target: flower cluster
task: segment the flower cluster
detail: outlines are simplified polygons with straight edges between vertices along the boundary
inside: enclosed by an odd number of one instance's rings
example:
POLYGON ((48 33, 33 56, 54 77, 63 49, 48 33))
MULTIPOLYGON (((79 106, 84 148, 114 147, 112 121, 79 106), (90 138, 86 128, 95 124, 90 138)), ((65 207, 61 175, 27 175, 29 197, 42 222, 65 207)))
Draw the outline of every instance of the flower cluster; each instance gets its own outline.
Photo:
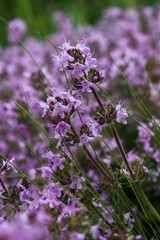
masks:
POLYGON ((159 24, 160 8, 154 9, 149 7, 139 10, 112 8, 105 10, 101 19, 96 26, 80 26, 76 29, 71 19, 61 12, 54 13, 53 18, 59 27, 59 31, 49 37, 56 47, 52 52, 47 42, 43 43, 33 38, 25 38, 26 26, 22 20, 16 19, 10 22, 9 26, 14 31, 8 33, 9 46, 0 50, 0 161, 0 239, 49 240, 59 239, 64 240, 130 239, 134 240, 154 238, 154 233, 158 234, 157 224, 160 218, 156 210, 160 210, 157 203, 160 192, 159 181, 160 166, 159 133, 160 126, 159 115, 160 100, 159 95, 160 59, 157 53, 160 49, 159 38, 159 24), (140 195, 141 191, 137 191, 138 187, 142 187, 153 203, 155 208, 146 207, 145 197, 140 195), (128 83, 133 87, 142 100, 137 105, 128 88, 128 83), (32 57, 21 47, 13 32, 22 40, 32 57), (141 207, 131 189, 137 192, 141 207), (144 206, 147 216, 143 216, 142 206, 144 206), (150 219, 149 209, 153 215, 150 219), (38 64, 33 64, 33 58, 38 64))
POLYGON ((91 88, 95 86, 94 85, 93 83, 97 83, 103 80, 103 77, 96 68, 97 66, 97 60, 91 56, 93 55, 91 52, 90 48, 85 45, 85 41, 81 40, 76 46, 72 46, 67 42, 66 42, 61 46, 63 47, 59 47, 61 51, 59 52, 58 56, 54 56, 54 60, 58 62, 59 64, 59 69, 62 70, 66 70, 68 77, 72 82, 75 89, 80 90, 77 92, 81 93, 86 92, 91 92, 91 88))
POLYGON ((97 122, 101 125, 105 124, 106 123, 108 124, 115 121, 119 123, 127 124, 126 117, 127 119, 128 115, 126 108, 123 107, 120 103, 115 106, 113 103, 110 103, 106 105, 105 104, 103 109, 101 109, 95 113, 95 118, 97 122))

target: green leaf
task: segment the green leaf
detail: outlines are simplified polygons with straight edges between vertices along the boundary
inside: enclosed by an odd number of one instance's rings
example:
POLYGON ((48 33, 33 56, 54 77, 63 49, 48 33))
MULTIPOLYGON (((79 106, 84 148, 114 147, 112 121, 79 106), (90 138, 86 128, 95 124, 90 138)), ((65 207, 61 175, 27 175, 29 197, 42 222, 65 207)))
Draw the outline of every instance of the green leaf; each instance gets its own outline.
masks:
MULTIPOLYGON (((156 174, 158 174, 158 172, 153 172, 149 174, 145 177, 138 180, 132 181, 129 182, 133 184, 135 183, 142 182, 144 182, 151 177, 156 174)), ((127 185, 124 187, 129 187, 129 186, 128 182, 124 182, 120 184, 123 185, 127 185)))

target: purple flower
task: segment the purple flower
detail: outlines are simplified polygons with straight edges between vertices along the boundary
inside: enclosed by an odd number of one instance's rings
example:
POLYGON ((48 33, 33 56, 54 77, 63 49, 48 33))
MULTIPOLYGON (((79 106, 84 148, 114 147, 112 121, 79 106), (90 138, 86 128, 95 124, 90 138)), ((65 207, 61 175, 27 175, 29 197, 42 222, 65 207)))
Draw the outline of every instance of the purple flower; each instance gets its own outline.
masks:
POLYGON ((96 59, 92 57, 92 54, 90 48, 85 46, 85 41, 81 40, 76 46, 72 46, 68 43, 64 43, 61 48, 60 46, 61 51, 58 56, 55 56, 54 60, 60 65, 59 68, 61 70, 65 69, 66 70, 68 74, 70 79, 75 80, 77 82, 73 85, 79 90, 81 90, 81 93, 86 92, 91 92, 90 86, 91 87, 92 85, 93 88, 94 84, 90 85, 92 83, 88 82, 90 69, 91 70, 97 68, 97 61, 96 59))
POLYGON ((141 240, 142 238, 142 236, 141 235, 137 235, 135 238, 135 240, 141 240))
POLYGON ((0 169, 0 174, 1 176, 5 174, 6 172, 7 171, 8 171, 12 168, 16 174, 18 172, 15 168, 15 167, 10 164, 11 161, 11 164, 14 160, 15 162, 15 157, 14 157, 10 160, 9 161, 9 162, 2 159, 2 165, 0 169))
POLYGON ((3 205, 0 204, 0 223, 2 223, 5 217, 4 214, 3 209, 3 205))
POLYGON ((39 102, 39 103, 43 110, 42 118, 43 117, 44 117, 49 109, 49 105, 46 103, 42 101, 39 102))
POLYGON ((156 151, 153 156, 158 164, 159 162, 160 164, 160 151, 156 151))
POLYGON ((70 130, 71 126, 63 121, 59 122, 61 123, 58 123, 55 129, 56 132, 59 133, 63 136, 65 136, 67 131, 70 130))
POLYGON ((39 204, 42 205, 49 205, 49 207, 54 208, 52 207, 56 207, 60 205, 60 203, 57 198, 61 196, 61 192, 63 191, 63 188, 60 188, 58 183, 54 184, 53 182, 52 184, 50 184, 44 189, 42 193, 42 197, 39 200, 39 204))
MULTIPOLYGON (((9 25, 10 27, 18 37, 21 40, 23 37, 26 31, 26 26, 24 22, 20 19, 15 19, 11 21, 10 20, 9 25)), ((18 41, 12 32, 9 29, 8 38, 11 43, 18 43, 18 41)))
POLYGON ((89 121, 87 123, 88 127, 90 131, 94 137, 101 137, 100 131, 101 132, 102 131, 102 127, 94 120, 90 118, 89 117, 89 121))
POLYGON ((128 160, 130 164, 135 163, 133 162, 138 161, 140 163, 142 163, 141 159, 139 158, 137 154, 132 151, 130 151, 127 155, 128 160))
POLYGON ((129 212, 130 213, 125 213, 124 216, 125 220, 124 218, 126 224, 129 224, 132 229, 133 227, 133 226, 132 222, 136 222, 135 221, 132 217, 131 219, 131 213, 129 212))
POLYGON ((85 178, 83 177, 79 178, 76 174, 72 174, 74 175, 71 175, 72 184, 71 182, 70 187, 72 189, 77 189, 75 188, 80 189, 82 188, 81 180, 83 183, 85 180, 85 178))
POLYGON ((24 191, 20 192, 20 199, 22 202, 27 201, 30 195, 30 193, 26 188, 24 191))
POLYGON ((71 233, 70 236, 70 240, 84 240, 85 238, 85 234, 81 233, 73 232, 75 233, 71 233))
POLYGON ((21 188, 24 190, 22 191, 21 191, 19 195, 20 195, 20 200, 23 202, 27 201, 29 196, 31 195, 28 189, 26 189, 26 187, 22 185, 22 183, 23 179, 21 179, 17 184, 17 188, 21 188))
POLYGON ((53 117, 58 115, 59 114, 63 120, 64 116, 65 118, 65 113, 70 112, 71 108, 68 106, 66 106, 59 102, 57 102, 54 106, 54 111, 53 109, 52 115, 53 117))
POLYGON ((153 148, 151 145, 150 147, 151 135, 154 135, 154 133, 151 129, 152 127, 152 123, 147 124, 143 123, 142 122, 142 126, 138 126, 139 138, 138 137, 139 142, 141 142, 142 143, 145 150, 148 154, 152 154, 154 149, 153 148), (142 127, 143 125, 144 127, 144 128, 142 127))
POLYGON ((42 156, 48 159, 49 159, 50 163, 50 166, 53 172, 56 172, 58 168, 62 170, 64 167, 62 163, 63 162, 65 161, 65 158, 63 158, 59 155, 61 154, 54 155, 51 151, 49 151, 44 155, 42 156))
POLYGON ((67 92, 61 91, 55 88, 52 88, 52 92, 53 96, 49 96, 47 99, 47 103, 43 101, 40 101, 39 103, 43 110, 43 113, 42 118, 48 111, 49 116, 54 117, 58 116, 58 114, 61 118, 62 120, 68 113, 68 115, 72 115, 81 104, 81 102, 78 98, 77 100, 72 94, 71 96, 70 90, 67 92))
POLYGON ((116 106, 116 121, 120 123, 121 121, 123 124, 127 124, 127 121, 124 119, 128 117, 128 114, 125 108, 124 108, 119 104, 117 105, 116 106))
POLYGON ((90 143, 88 142, 94 141, 94 138, 93 137, 89 137, 88 135, 84 133, 84 135, 83 133, 80 137, 80 141, 79 146, 87 145, 90 143))
POLYGON ((63 205, 62 211, 60 215, 59 214, 57 222, 61 222, 61 220, 66 218, 66 216, 70 216, 75 214, 81 210, 77 207, 75 207, 75 203, 73 201, 72 205, 67 204, 69 205, 63 205))
POLYGON ((42 166, 40 169, 42 173, 42 177, 45 178, 49 179, 50 180, 52 176, 52 172, 53 173, 50 167, 48 167, 42 166))

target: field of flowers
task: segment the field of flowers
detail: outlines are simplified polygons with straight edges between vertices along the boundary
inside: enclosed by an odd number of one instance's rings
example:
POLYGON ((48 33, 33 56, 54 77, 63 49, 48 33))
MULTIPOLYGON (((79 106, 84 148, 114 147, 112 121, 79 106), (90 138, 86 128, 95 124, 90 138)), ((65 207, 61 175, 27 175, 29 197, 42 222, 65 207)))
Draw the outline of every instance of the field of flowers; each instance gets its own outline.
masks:
MULTIPOLYGON (((160 239, 160 137, 160 28, 160 7, 155 8, 147 7, 136 10, 131 9, 123 10, 116 7, 105 10, 101 19, 95 27, 88 25, 75 27, 71 19, 62 12, 54 12, 53 19, 57 25, 58 31, 50 36, 41 33, 44 41, 40 41, 26 35, 27 25, 20 19, 15 19, 7 24, 9 45, 5 48, 0 48, 0 240, 126 240, 151 240, 160 239)), ((5 20, 1 19, 1 24, 5 24, 5 20)))

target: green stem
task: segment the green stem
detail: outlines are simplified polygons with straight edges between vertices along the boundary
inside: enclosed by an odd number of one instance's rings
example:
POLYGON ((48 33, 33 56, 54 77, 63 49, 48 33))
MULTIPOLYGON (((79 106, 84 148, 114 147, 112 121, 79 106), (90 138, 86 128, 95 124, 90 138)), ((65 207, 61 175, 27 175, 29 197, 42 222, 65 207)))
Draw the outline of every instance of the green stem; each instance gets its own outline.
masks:
MULTIPOLYGON (((92 155, 88 149, 85 145, 83 145, 83 149, 84 149, 88 156, 94 164, 96 167, 102 174, 107 180, 108 181, 111 183, 113 183, 113 181, 110 177, 103 169, 92 155)), ((69 123, 73 132, 78 139, 79 137, 79 136, 72 122, 71 121, 70 119, 69 123)))
POLYGON ((102 174, 107 180, 108 181, 111 183, 113 183, 113 181, 109 176, 98 163, 89 151, 87 147, 84 145, 83 144, 83 149, 84 149, 88 156, 94 164, 96 167, 102 174))
MULTIPOLYGON (((121 143, 117 132, 115 127, 113 126, 112 130, 120 152, 123 159, 124 160, 128 170, 129 171, 133 181, 137 180, 136 179, 136 177, 135 177, 130 165, 127 159, 125 152, 121 143)), ((150 210, 157 220, 160 222, 160 217, 156 210, 154 208, 151 204, 147 197, 141 188, 138 182, 136 185, 136 189, 137 189, 141 199, 142 199, 143 204, 145 204, 150 210)))
POLYGON ((111 225, 98 210, 92 203, 90 205, 92 209, 96 212, 97 216, 98 214, 99 216, 106 224, 108 226, 112 229, 113 229, 112 223, 111 225))
POLYGON ((126 199, 123 194, 123 191, 119 189, 118 188, 118 192, 120 196, 125 203, 128 209, 131 213, 139 230, 141 235, 143 238, 143 240, 147 240, 146 236, 140 223, 136 215, 132 209, 132 206, 131 208, 130 204, 126 199))
POLYGON ((127 157, 124 150, 120 140, 118 134, 114 125, 112 125, 112 131, 114 136, 119 150, 124 161, 131 176, 133 181, 137 180, 136 179, 136 177, 135 177, 131 167, 127 159, 127 157))
POLYGON ((139 185, 137 185, 138 190, 140 193, 141 197, 142 197, 144 202, 149 209, 158 221, 160 222, 160 216, 152 205, 147 197, 139 185))
MULTIPOLYGON (((131 176, 133 181, 137 180, 136 179, 136 178, 129 163, 127 159, 127 157, 124 150, 120 140, 117 132, 115 126, 113 126, 112 131, 118 146, 119 150, 124 161, 131 176)), ((157 220, 160 222, 160 217, 156 210, 154 208, 151 204, 150 202, 143 191, 138 183, 136 185, 136 190, 138 190, 138 192, 143 202, 150 210, 157 220)), ((100 107, 105 111, 105 109, 101 101, 101 100, 95 90, 96 89, 91 88, 92 92, 96 99, 100 107)))

